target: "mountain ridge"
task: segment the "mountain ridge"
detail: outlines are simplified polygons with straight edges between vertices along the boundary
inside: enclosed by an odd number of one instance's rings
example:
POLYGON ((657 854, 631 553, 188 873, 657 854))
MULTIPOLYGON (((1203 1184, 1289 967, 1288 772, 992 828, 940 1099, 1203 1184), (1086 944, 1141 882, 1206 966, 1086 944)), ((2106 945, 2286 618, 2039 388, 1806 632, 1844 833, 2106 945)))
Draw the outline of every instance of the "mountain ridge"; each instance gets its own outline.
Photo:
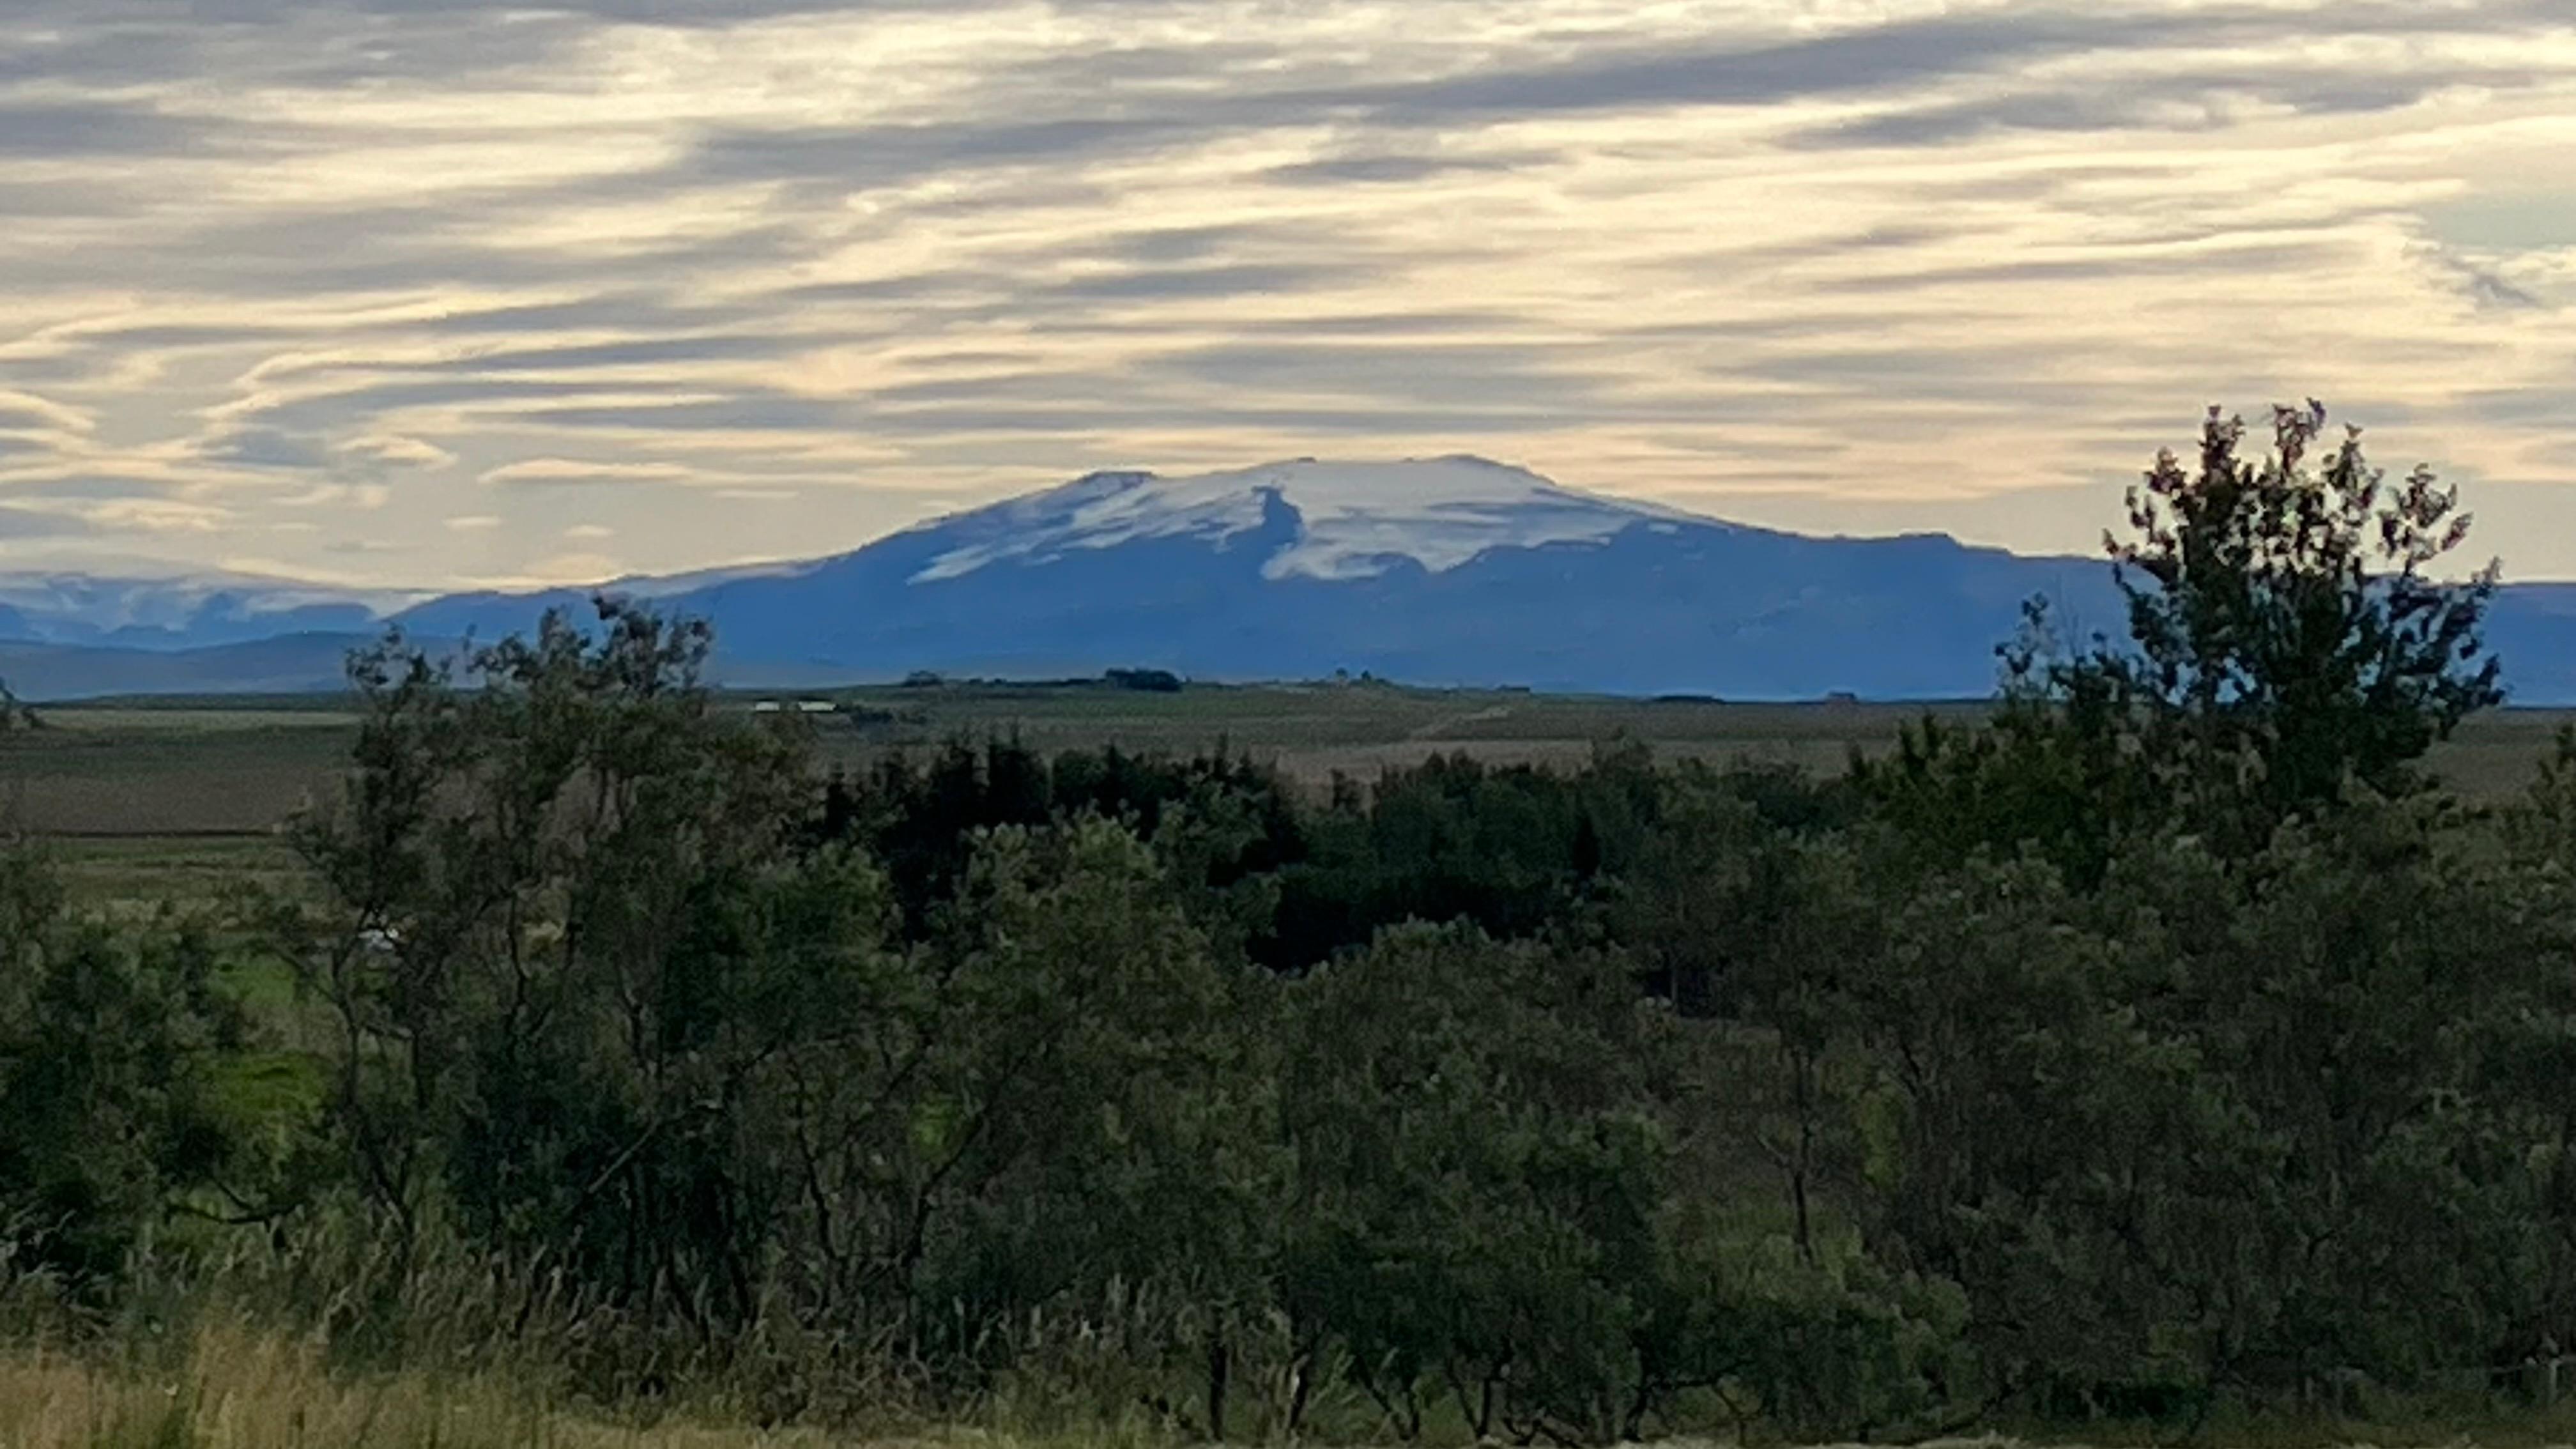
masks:
MULTIPOLYGON (((662 604, 711 618, 726 658, 835 676, 896 677, 917 669, 993 675, 1064 675, 1132 665, 1221 680, 1322 677, 1340 669, 1427 684, 1504 684, 1610 693, 1708 692, 1769 699, 1849 692, 1894 697, 1982 694, 1994 683, 1992 645, 2011 630, 2022 598, 2043 592, 2089 619, 2111 599, 2107 568, 2090 560, 2026 558, 1933 535, 1822 540, 1566 487, 1521 468, 1456 454, 1388 462, 1296 460, 1180 477, 1116 469, 921 523, 846 554, 661 596, 662 604)), ((545 608, 579 604, 583 590, 436 600, 400 615, 406 626, 449 636, 524 628, 545 608)))
MULTIPOLYGON (((1825 537, 1769 529, 1567 487, 1511 465, 1455 454, 1384 462, 1285 461, 1188 476, 1115 469, 929 520, 836 555, 536 591, 468 591, 421 599, 345 596, 276 581, 164 580, 139 595, 102 585, 31 593, 0 576, 0 638, 19 637, 16 668, 37 667, 36 645, 76 651, 41 659, 49 681, 112 675, 116 692, 149 692, 154 666, 123 655, 169 653, 170 692, 207 692, 226 661, 204 650, 299 638, 307 655, 235 656, 268 685, 318 673, 319 639, 350 641, 392 624, 421 639, 489 638, 530 628, 547 608, 581 609, 601 589, 711 620, 718 636, 715 677, 824 684, 898 678, 918 670, 993 677, 1066 677, 1141 666, 1211 681, 1310 679, 1348 670, 1422 685, 1506 685, 1594 693, 1801 700, 1842 692, 1877 699, 1958 698, 1992 691, 1996 645, 2013 634, 2026 598, 2049 598, 2062 637, 2122 633, 2125 608, 2102 559, 2016 554, 1934 533, 1825 537), (88 618, 69 605, 95 593, 123 613, 88 618), (20 598, 52 607, 31 623, 15 610, 20 598)), ((2510 585, 2498 594, 2488 633, 2522 702, 2576 702, 2576 584, 2510 585)))

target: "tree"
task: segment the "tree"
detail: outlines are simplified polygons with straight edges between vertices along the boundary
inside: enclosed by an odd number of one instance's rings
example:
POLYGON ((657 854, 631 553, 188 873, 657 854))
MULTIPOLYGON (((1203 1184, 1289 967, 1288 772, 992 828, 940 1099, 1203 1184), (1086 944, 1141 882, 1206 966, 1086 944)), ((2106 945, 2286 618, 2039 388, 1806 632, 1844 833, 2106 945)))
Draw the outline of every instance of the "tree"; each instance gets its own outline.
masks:
POLYGON ((1152 848, 1118 823, 1088 816, 1045 828, 1006 826, 974 832, 968 867, 939 912, 919 965, 921 1066, 902 1085, 900 1134, 868 1155, 888 1175, 868 1193, 892 1205, 891 1288, 942 1320, 924 1324, 923 1350, 972 1360, 1010 1342, 1014 1327, 1057 1312, 1116 1327, 1132 1366, 1193 1386, 1207 1437, 1225 1436, 1238 1327, 1266 1306, 1273 1214, 1282 1180, 1267 1043, 1273 982, 1214 958, 1152 848))
POLYGON ((1366 951, 1329 963, 1298 984, 1281 1110, 1299 1173, 1282 1285, 1288 1313, 1309 1336, 1337 1338, 1354 1380, 1406 1439, 1422 1431, 1425 1393, 1450 1395, 1472 1433, 1599 1441, 1634 1435, 1690 1368, 1649 1351, 1647 1289, 1662 1270, 1658 1210, 1666 1190, 1667 1132, 1651 1105, 1664 1054, 1661 1036, 1613 959, 1489 939, 1468 925, 1390 929, 1366 951))
POLYGON ((217 1195, 248 1131, 237 1102, 227 1101, 227 1075, 246 1045, 247 1022, 214 984, 214 957, 202 934, 159 924, 120 932, 73 915, 48 864, 21 842, 0 850, 0 1234, 9 1235, 19 1265, 55 1268, 87 1288, 113 1275, 139 1237, 200 1195, 217 1195))
POLYGON ((2501 701, 2498 661, 2483 650, 2479 627, 2497 578, 2493 563, 2455 584, 2431 571, 2465 541, 2471 519, 2426 467, 2392 488, 2365 457, 2359 430, 2351 427, 2320 470, 2307 463, 2326 426, 2325 408, 2312 400, 2303 408, 2275 408, 2273 449, 2261 459, 2243 458, 2244 423, 2213 408, 2203 428, 2196 469, 2167 450, 2127 496, 2131 537, 2105 536, 2129 610, 2126 648, 2100 641, 2076 657, 2049 659, 2037 648, 2008 653, 2009 693, 2038 693, 2085 730, 2127 732, 2135 747, 2125 753, 2242 846, 2256 843, 2278 819, 2331 806, 2350 782, 2392 796, 2419 786, 2413 763, 2470 713, 2501 701))
MULTIPOLYGON (((282 903, 269 921, 288 958, 333 1018, 338 1040, 328 1111, 353 1182, 414 1243, 423 1209, 444 1194, 467 1224, 523 1246, 573 1250, 620 1294, 703 1292, 738 1310, 748 1306, 746 1222, 719 1162, 728 1111, 785 1022, 761 1017, 791 966, 808 982, 814 961, 724 934, 746 900, 793 895, 775 882, 810 786, 799 742, 715 709, 698 679, 707 630, 603 599, 595 632, 551 614, 533 640, 512 638, 474 655, 461 688, 449 668, 393 638, 351 662, 364 710, 354 770, 341 799, 298 820, 289 837, 316 877, 319 901, 282 903)), ((782 907, 764 921, 785 933, 798 919, 782 907)))

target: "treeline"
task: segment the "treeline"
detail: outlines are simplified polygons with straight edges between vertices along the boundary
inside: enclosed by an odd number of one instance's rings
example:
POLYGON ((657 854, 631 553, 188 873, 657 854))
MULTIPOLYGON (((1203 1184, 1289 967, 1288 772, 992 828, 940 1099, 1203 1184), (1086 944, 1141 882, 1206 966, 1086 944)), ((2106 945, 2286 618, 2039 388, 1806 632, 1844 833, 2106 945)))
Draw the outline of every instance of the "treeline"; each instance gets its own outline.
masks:
POLYGON ((2132 498, 2130 637, 2065 648, 2033 616, 1987 729, 1914 729, 1897 752, 1832 775, 1659 761, 1623 745, 1561 772, 1442 757, 1310 797, 1255 763, 969 742, 823 781, 798 722, 720 711, 697 682, 706 630, 620 605, 487 650, 458 678, 394 640, 354 663, 366 715, 347 790, 292 827, 309 878, 208 924, 112 929, 75 920, 31 863, 0 871, 0 1176, 19 1275, 91 1319, 218 1300, 318 1335, 352 1364, 488 1358, 613 1403, 712 1394, 764 1419, 983 1418, 1072 1427, 1148 1419, 1182 1435, 1594 1443, 1665 1433, 1899 1437, 2001 1423, 2200 1425, 2211 1413, 2384 1413, 2545 1397, 2576 1306, 2576 740, 2508 808, 2470 809, 2419 770, 2425 748, 2499 693, 2476 629, 2490 581, 2430 578, 2463 529, 2428 475, 2385 486, 2351 440, 2311 467, 2319 414, 2282 413, 2270 455, 2241 461, 2237 426, 2213 416, 2196 467, 2166 457, 2132 498), (292 973, 292 1005, 249 1008, 227 984, 266 967, 292 973))

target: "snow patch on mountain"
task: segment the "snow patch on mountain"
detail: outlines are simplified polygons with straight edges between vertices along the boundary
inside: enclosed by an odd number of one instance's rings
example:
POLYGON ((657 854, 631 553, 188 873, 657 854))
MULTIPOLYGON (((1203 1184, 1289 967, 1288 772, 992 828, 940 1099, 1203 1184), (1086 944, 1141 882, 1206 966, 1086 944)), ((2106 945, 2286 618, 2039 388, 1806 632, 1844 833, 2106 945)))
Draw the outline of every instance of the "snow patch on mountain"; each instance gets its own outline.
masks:
POLYGON ((1635 525, 1705 524, 1709 521, 1669 509, 1570 490, 1519 468, 1464 456, 1422 460, 1338 463, 1305 459, 1171 479, 1143 472, 1101 473, 933 527, 965 526, 970 541, 941 553, 911 578, 917 584, 958 578, 1001 562, 1042 563, 1075 549, 1104 549, 1143 539, 1194 537, 1218 544, 1261 528, 1273 499, 1296 513, 1298 536, 1263 562, 1264 577, 1338 580, 1371 577, 1408 558, 1433 573, 1455 568, 1492 549, 1604 541, 1635 525))
POLYGON ((189 573, 168 565, 142 563, 117 574, 65 571, 0 573, 0 630, 9 637, 56 643, 124 642, 151 647, 174 647, 221 642, 316 627, 362 627, 424 597, 426 593, 356 589, 230 572, 189 573))

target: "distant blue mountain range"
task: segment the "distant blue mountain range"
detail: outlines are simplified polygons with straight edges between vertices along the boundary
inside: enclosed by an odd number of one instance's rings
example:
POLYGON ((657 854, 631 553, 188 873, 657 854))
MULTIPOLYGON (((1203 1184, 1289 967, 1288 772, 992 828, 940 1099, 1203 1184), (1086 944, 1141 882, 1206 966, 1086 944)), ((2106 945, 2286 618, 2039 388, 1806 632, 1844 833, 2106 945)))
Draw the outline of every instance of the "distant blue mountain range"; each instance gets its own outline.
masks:
MULTIPOLYGON (((816 683, 891 679, 919 669, 964 676, 1059 677, 1146 666, 1205 680, 1315 679, 1343 669, 1421 685, 1525 685, 1545 690, 1797 700, 1844 692, 1879 700, 1978 696, 1994 687, 1996 645, 2013 634, 2024 599, 2046 597, 2065 636, 2120 631, 2124 614, 2107 566, 2094 559, 2019 556, 1934 535, 1828 539, 1753 528, 1562 488, 1520 470, 1467 457, 1378 464, 1298 462, 1185 478, 1113 472, 921 525, 836 558, 613 586, 715 623, 721 677, 816 683)), ((489 638, 530 627, 548 607, 585 608, 589 590, 458 594, 414 603, 267 594, 234 581, 213 606, 156 613, 144 649, 72 610, 0 612, 0 666, 31 698, 159 688, 184 692, 331 686, 341 651, 383 620, 424 639, 489 638), (243 644, 266 642, 237 687, 221 677, 243 644)), ((2500 595, 2488 630, 2519 702, 2576 703, 2576 584, 2511 586, 2500 595)))

